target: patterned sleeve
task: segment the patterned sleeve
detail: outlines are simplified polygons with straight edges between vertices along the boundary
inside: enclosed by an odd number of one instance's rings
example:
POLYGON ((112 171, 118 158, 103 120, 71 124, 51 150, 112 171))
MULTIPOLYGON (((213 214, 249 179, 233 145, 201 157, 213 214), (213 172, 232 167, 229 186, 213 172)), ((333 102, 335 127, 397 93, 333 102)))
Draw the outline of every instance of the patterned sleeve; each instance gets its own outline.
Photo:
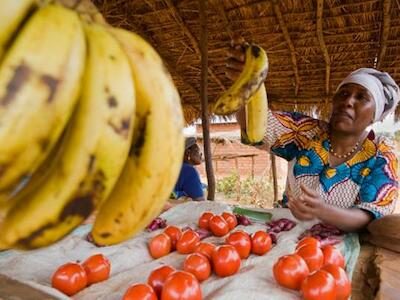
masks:
POLYGON ((320 129, 323 122, 301 114, 296 112, 273 112, 269 110, 268 115, 268 123, 267 132, 264 141, 268 149, 270 149, 275 154, 289 161, 293 159, 300 150, 305 148, 309 141, 315 136, 316 132, 320 129))
POLYGON ((389 141, 383 139, 378 146, 378 155, 374 167, 371 169, 369 174, 362 183, 356 207, 366 210, 372 213, 375 218, 379 218, 392 213, 395 207, 399 192, 398 181, 398 163, 393 146, 391 146, 389 141))

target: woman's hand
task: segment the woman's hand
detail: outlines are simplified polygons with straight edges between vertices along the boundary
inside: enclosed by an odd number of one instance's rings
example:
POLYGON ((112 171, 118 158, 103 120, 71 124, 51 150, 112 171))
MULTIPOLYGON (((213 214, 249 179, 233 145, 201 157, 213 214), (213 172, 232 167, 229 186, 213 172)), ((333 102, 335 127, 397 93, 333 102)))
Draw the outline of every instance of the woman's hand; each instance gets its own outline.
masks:
POLYGON ((245 44, 246 46, 245 40, 241 37, 236 37, 231 40, 231 47, 227 50, 226 76, 233 81, 235 81, 236 80, 243 69, 245 61, 245 44))
POLYGON ((301 221, 307 221, 312 220, 315 218, 309 211, 308 213, 308 209, 302 201, 298 198, 297 199, 293 197, 288 195, 288 204, 287 204, 290 210, 294 217, 301 221))

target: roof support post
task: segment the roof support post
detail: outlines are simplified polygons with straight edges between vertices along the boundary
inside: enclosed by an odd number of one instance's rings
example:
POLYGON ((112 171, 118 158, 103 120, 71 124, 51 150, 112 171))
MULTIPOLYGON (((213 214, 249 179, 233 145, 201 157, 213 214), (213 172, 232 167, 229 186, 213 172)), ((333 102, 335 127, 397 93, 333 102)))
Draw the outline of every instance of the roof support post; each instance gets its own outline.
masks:
POLYGON ((207 95, 208 79, 208 64, 207 41, 208 37, 207 26, 207 0, 199 0, 200 20, 201 31, 200 34, 201 70, 201 83, 200 92, 202 112, 203 145, 204 146, 205 164, 208 183, 208 191, 207 196, 208 200, 214 200, 215 194, 215 179, 213 171, 212 160, 210 137, 209 126, 210 128, 210 122, 208 110, 208 99, 207 95))

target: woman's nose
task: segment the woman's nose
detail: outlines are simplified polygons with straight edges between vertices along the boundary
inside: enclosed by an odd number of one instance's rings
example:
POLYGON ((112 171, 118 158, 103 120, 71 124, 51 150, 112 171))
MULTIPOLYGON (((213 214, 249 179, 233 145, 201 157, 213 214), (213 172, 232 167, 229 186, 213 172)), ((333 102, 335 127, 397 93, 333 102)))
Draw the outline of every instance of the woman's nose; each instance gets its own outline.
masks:
POLYGON ((355 100, 353 96, 354 95, 350 95, 344 99, 344 100, 345 107, 352 107, 354 106, 354 102, 355 100))

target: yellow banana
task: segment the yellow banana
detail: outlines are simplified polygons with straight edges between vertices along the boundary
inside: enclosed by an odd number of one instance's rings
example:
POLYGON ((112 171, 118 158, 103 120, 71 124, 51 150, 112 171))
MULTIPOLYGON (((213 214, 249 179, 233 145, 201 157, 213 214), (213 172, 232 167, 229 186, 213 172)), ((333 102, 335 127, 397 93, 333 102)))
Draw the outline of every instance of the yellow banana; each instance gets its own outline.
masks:
POLYGON ((137 35, 121 29, 109 29, 121 44, 130 59, 133 76, 135 81, 137 102, 136 120, 131 151, 123 171, 117 183, 109 197, 100 208, 95 220, 92 233, 95 242, 104 245, 112 245, 128 239, 141 230, 156 216, 160 213, 176 182, 182 162, 184 144, 183 131, 183 119, 179 95, 166 68, 155 50, 144 40, 137 35))
POLYGON ((71 121, 71 126, 68 131, 63 142, 59 160, 42 185, 27 197, 19 201, 8 213, 0 230, 0 244, 16 248, 29 249, 36 248, 48 245, 60 239, 81 223, 110 193, 124 166, 131 144, 135 105, 134 83, 128 59, 118 42, 102 27, 98 25, 86 25, 85 30, 88 41, 88 55, 82 89, 82 95, 71 121))
POLYGON ((34 0, 1 0, 0 3, 0 58, 2 57, 8 44, 23 20, 27 15, 29 11, 34 5, 34 0))
POLYGON ((37 11, 28 21, 20 32, 5 56, 0 69, 0 192, 12 189, 22 179, 31 175, 45 159, 55 144, 71 115, 79 94, 81 81, 84 69, 86 49, 84 34, 78 15, 71 10, 55 5, 49 5, 37 11))
POLYGON ((250 144, 257 144, 262 143, 264 137, 266 132, 267 125, 268 105, 267 100, 267 96, 264 83, 262 84, 259 89, 250 99, 246 107, 246 130, 247 138, 250 144))
POLYGON ((231 114, 237 111, 249 101, 250 97, 254 95, 266 78, 268 70, 268 59, 266 53, 259 45, 251 44, 246 50, 245 66, 238 79, 234 83, 216 102, 213 108, 213 112, 218 115, 226 115, 231 114))

